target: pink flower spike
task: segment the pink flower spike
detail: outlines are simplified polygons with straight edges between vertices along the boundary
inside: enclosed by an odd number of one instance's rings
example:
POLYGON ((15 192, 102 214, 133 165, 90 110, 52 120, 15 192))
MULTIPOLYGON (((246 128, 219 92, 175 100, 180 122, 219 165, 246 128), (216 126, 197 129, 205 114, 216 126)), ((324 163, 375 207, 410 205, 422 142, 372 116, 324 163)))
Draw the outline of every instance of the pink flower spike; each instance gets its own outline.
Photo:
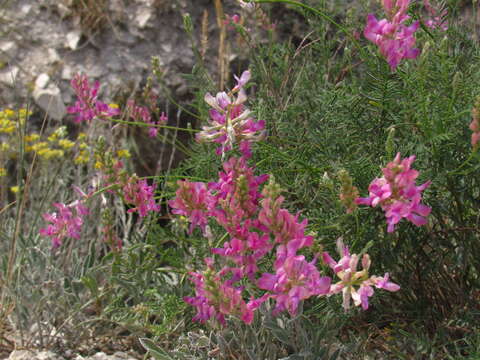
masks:
POLYGON ((44 220, 51 223, 45 228, 40 229, 39 232, 41 235, 51 237, 53 247, 56 248, 62 244, 62 240, 66 237, 77 239, 80 238, 81 227, 83 223, 83 217, 88 214, 88 209, 78 200, 68 206, 62 203, 54 203, 53 205, 57 208, 57 212, 43 214, 44 220))
POLYGON ((356 201, 357 204, 372 206, 380 205, 385 213, 387 224, 387 232, 394 232, 395 226, 404 218, 408 220, 417 226, 421 226, 427 223, 426 217, 430 214, 431 208, 421 203, 421 193, 431 184, 430 180, 420 186, 416 186, 415 182, 420 172, 410 168, 415 159, 415 155, 401 160, 399 152, 394 160, 388 164, 382 170, 384 177, 373 180, 369 187, 370 196, 367 198, 358 198, 356 201))
POLYGON ((189 219, 191 223, 189 232, 192 233, 194 228, 198 225, 202 230, 205 233, 208 221, 207 216, 213 208, 215 200, 208 190, 205 184, 200 182, 179 181, 176 183, 180 186, 176 192, 175 200, 169 200, 169 205, 172 209, 172 213, 185 216, 189 219))
POLYGON ((251 114, 251 111, 244 106, 247 96, 243 88, 250 78, 250 73, 248 70, 243 72, 239 79, 236 75, 237 84, 230 93, 223 92, 219 92, 215 97, 209 93, 205 94, 204 99, 207 104, 212 108, 209 112, 210 115, 209 124, 203 127, 201 132, 197 133, 196 138, 197 142, 213 142, 221 145, 217 150, 217 154, 224 156, 225 153, 233 148, 235 144, 241 144, 240 150, 245 156, 250 157, 249 143, 261 140, 265 135, 265 121, 255 121, 251 114))
POLYGON ((156 185, 149 186, 146 180, 140 180, 134 176, 129 179, 127 183, 123 188, 123 194, 126 203, 136 206, 128 210, 129 213, 137 211, 140 217, 146 217, 150 211, 156 212, 160 211, 160 207, 155 201, 154 196, 156 185))
POLYGON ((380 53, 385 57, 393 72, 403 58, 414 59, 419 55, 420 50, 412 47, 415 45, 414 33, 419 28, 419 22, 417 21, 407 27, 404 23, 409 17, 406 13, 409 4, 409 0, 396 0, 395 6, 391 0, 383 0, 384 9, 387 15, 387 19, 377 20, 373 14, 367 15, 367 22, 364 31, 365 38, 379 46, 380 53))
POLYGON ((274 312, 277 313, 287 310, 293 316, 296 314, 299 303, 315 295, 324 295, 329 292, 331 280, 329 277, 321 277, 317 269, 314 265, 315 260, 309 263, 305 261, 304 256, 293 256, 286 259, 282 266, 278 268, 275 275, 266 273, 263 274, 257 283, 258 287, 271 292, 270 296, 276 300, 276 306, 274 312))
POLYGON ((98 100, 98 92, 100 85, 98 81, 95 81, 92 87, 90 87, 87 76, 83 74, 76 74, 71 81, 71 85, 75 92, 77 97, 75 105, 67 108, 67 112, 71 114, 77 114, 75 122, 79 123, 83 121, 91 122, 94 118, 107 119, 120 114, 120 109, 108 105, 98 100))

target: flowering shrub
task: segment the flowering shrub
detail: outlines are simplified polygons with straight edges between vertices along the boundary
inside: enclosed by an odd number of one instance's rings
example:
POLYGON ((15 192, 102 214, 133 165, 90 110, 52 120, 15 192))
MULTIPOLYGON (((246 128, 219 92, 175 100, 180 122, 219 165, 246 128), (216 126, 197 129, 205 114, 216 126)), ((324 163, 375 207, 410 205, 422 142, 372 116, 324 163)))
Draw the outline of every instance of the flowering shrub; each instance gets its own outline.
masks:
MULTIPOLYGON (((123 140, 117 130, 134 122, 148 129, 149 136, 156 137, 167 119, 149 96, 127 103, 123 110, 99 101, 99 85, 78 80, 83 96, 72 109, 81 132, 76 140, 60 129, 25 135, 24 155, 42 160, 63 158, 57 165, 67 167, 73 158, 71 172, 55 179, 52 197, 74 182, 89 190, 75 201, 56 200, 52 209, 46 212, 40 232, 57 248, 69 238, 81 239, 57 249, 47 264, 62 263, 64 270, 82 268, 82 278, 100 307, 106 306, 103 317, 127 319, 128 325, 167 342, 181 330, 193 334, 199 327, 184 320, 185 308, 193 306, 196 322, 217 322, 225 326, 214 331, 204 348, 215 347, 211 354, 195 357, 246 358, 324 358, 327 353, 311 349, 327 344, 329 355, 341 340, 342 349, 365 345, 355 337, 368 327, 368 349, 373 338, 385 352, 417 357, 415 341, 397 336, 420 324, 430 331, 443 330, 434 324, 455 324, 457 311, 468 312, 468 302, 475 303, 478 286, 478 156, 478 103, 468 119, 473 94, 478 94, 479 73, 473 65, 475 45, 460 38, 454 19, 447 25, 452 29, 437 42, 438 33, 409 21, 408 1, 384 1, 385 19, 369 18, 365 35, 373 38, 392 69, 414 54, 428 35, 429 46, 417 63, 395 74, 369 60, 370 53, 356 49, 359 37, 338 39, 327 16, 320 22, 309 16, 311 23, 327 31, 314 33, 321 41, 307 41, 297 48, 258 41, 249 29, 263 7, 247 1, 241 16, 228 17, 230 26, 245 40, 241 46, 254 52, 256 116, 249 109, 246 93, 251 72, 242 72, 230 90, 213 95, 200 91, 211 111, 203 129, 177 129, 197 133, 198 142, 215 142, 220 160, 195 143, 183 148, 188 158, 176 168, 144 179, 131 173, 128 158, 147 154, 118 147, 112 140, 123 140), (172 189, 177 195, 168 202, 173 214, 178 215, 192 239, 156 220, 172 189), (415 184, 420 172, 412 168, 415 156, 403 158, 398 154, 370 184, 372 169, 378 167, 377 159, 393 159, 396 152, 415 155, 427 165, 420 173, 435 183, 415 184), (357 211, 358 205, 380 206, 386 217, 388 232, 378 231, 378 217, 373 210, 357 211), (342 335, 331 341, 318 330, 332 323, 342 335), (398 291, 402 283, 402 292, 378 297, 372 306, 374 290, 398 291), (187 264, 204 259, 201 266, 185 276, 187 264), (360 199, 356 184, 369 185, 369 194, 360 199), (266 142, 252 144, 264 138, 266 123, 273 136, 266 142), (340 310, 370 309, 370 313, 356 312, 339 316, 340 310), (273 175, 289 193, 284 199, 273 175), (337 238, 338 257, 332 256, 333 240, 337 238), (397 226, 404 218, 418 226, 397 226), (226 334, 233 334, 233 341, 217 340, 226 334), (313 347, 304 346, 303 339, 309 338, 313 347), (217 178, 203 183, 219 170, 217 178), (270 315, 290 317, 271 320, 270 315), (303 329, 311 321, 313 331, 303 329), (474 151, 467 145, 470 134, 474 151), (82 262, 70 267, 69 260, 82 262), (194 289, 190 294, 188 277, 194 289), (428 187, 428 198, 422 196, 428 187)), ((0 214, 7 213, 23 199, 41 215, 44 202, 35 180, 29 184, 20 172, 18 184, 3 175, 0 214)), ((10 146, 22 123, 8 118, 2 125, 0 177, 15 166, 21 171, 24 166, 10 146)), ((334 16, 334 21, 345 21, 345 30, 359 29, 354 3, 346 16, 334 16)), ((445 30, 446 23, 437 18, 442 11, 428 11, 429 18, 418 22, 445 30)), ((202 112, 195 101, 188 105, 189 116, 202 112)), ((205 81, 203 70, 196 73, 200 85, 205 81)), ((285 22, 277 16, 281 36, 285 22)), ((174 134, 164 131, 167 143, 174 134)), ((417 17, 419 5, 410 7, 417 17)), ((42 247, 27 247, 25 253, 42 247)), ((234 48, 231 54, 243 53, 234 48)))
MULTIPOLYGON (((185 302, 197 308, 197 314, 193 320, 203 322, 213 318, 225 325, 227 315, 236 316, 248 324, 252 322, 254 311, 269 298, 276 300, 274 315, 287 310, 294 317, 301 302, 313 296, 331 295, 340 291, 344 292, 344 308, 348 309, 350 296, 354 299, 355 305, 362 305, 363 309, 368 309, 368 297, 373 295, 372 285, 392 291, 398 290, 399 286, 388 281, 388 273, 384 278, 368 277, 369 260, 368 255, 364 256, 364 271, 356 272, 357 255, 350 256, 347 247, 342 247, 340 267, 325 252, 323 257, 342 281, 331 286, 331 278, 320 274, 315 265, 319 253, 309 262, 299 251, 313 246, 314 237, 306 234, 307 218, 299 222, 299 214, 293 215, 286 209, 281 207, 284 200, 279 194, 280 190, 273 180, 260 193, 260 186, 268 180, 268 175, 255 176, 253 167, 246 165, 251 151, 243 151, 240 143, 240 148, 244 155, 240 158, 232 157, 223 163, 223 172, 219 173, 219 181, 208 184, 197 182, 179 181, 175 199, 169 202, 173 213, 187 217, 191 223, 190 233, 197 224, 206 236, 213 236, 207 229, 209 219, 213 220, 226 230, 230 239, 220 248, 211 249, 212 254, 219 256, 224 265, 217 272, 214 258, 206 258, 207 269, 203 272, 191 272, 190 277, 195 286, 195 297, 185 297, 185 302), (259 276, 262 259, 274 252, 273 273, 264 272, 259 276), (252 286, 266 292, 259 297, 255 298, 252 286), (243 300, 247 292, 251 294, 248 304, 243 300), (247 280, 250 286, 241 286, 247 280), (358 291, 354 289, 354 285, 360 286, 358 291)), ((216 131, 219 137, 209 137, 205 128, 201 134, 202 139, 222 143, 219 154, 231 149, 243 132, 237 132, 235 127, 228 129, 230 117, 239 122, 248 115, 240 115, 243 110, 240 106, 246 99, 241 89, 250 77, 250 73, 245 71, 232 92, 241 91, 236 100, 225 93, 219 93, 215 99, 209 93, 204 98, 214 108, 209 114, 218 119, 216 131)), ((409 170, 409 163, 402 163, 406 168, 399 177, 408 177, 407 185, 402 180, 400 186, 409 185, 417 173, 409 170)), ((387 168, 397 176, 398 171, 389 165, 387 168)))

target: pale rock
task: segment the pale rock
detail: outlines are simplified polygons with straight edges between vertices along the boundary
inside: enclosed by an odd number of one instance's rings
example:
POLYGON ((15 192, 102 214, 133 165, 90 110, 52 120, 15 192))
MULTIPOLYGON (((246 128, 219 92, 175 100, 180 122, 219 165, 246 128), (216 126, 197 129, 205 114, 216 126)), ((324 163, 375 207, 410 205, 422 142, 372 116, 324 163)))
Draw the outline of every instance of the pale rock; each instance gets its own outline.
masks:
POLYGON ((0 43, 0 61, 7 62, 12 60, 16 54, 18 47, 16 43, 12 41, 8 41, 0 43))
POLYGON ((28 15, 31 9, 32 9, 32 5, 30 4, 23 4, 21 7, 21 11, 24 15, 28 15))
POLYGON ((72 67, 68 65, 64 65, 62 69, 61 78, 64 80, 70 80, 73 78, 73 74, 74 72, 72 67))
POLYGON ((145 28, 147 24, 152 17, 153 15, 151 7, 147 6, 142 6, 138 8, 137 8, 135 20, 137 25, 141 29, 145 28))
POLYGON ((61 357, 49 351, 43 351, 39 353, 38 352, 35 359, 38 360, 64 360, 63 357, 61 357))
POLYGON ((127 353, 123 352, 115 352, 113 355, 113 359, 111 360, 135 360, 134 358, 130 357, 127 353))
POLYGON ((115 55, 111 57, 111 58, 107 63, 107 68, 112 71, 122 71, 122 63, 118 56, 115 55))
POLYGON ((33 97, 37 105, 41 108, 52 118, 58 121, 62 120, 66 113, 66 108, 61 95, 60 90, 57 86, 52 85, 45 89, 35 89, 33 92, 33 97))
POLYGON ((47 52, 48 54, 48 62, 51 63, 59 62, 60 61, 60 57, 57 51, 53 48, 49 48, 47 52))
POLYGON ((44 351, 36 353, 28 350, 14 350, 10 355, 8 359, 9 360, 64 360, 63 358, 49 351, 44 351))
POLYGON ((71 31, 66 34, 66 38, 67 44, 70 49, 75 50, 78 46, 81 36, 81 31, 79 30, 74 30, 72 31, 71 31))
POLYGON ((103 352, 98 352, 100 353, 97 353, 90 359, 95 360, 109 360, 107 355, 103 352))
POLYGON ((32 360, 35 354, 33 352, 26 350, 14 350, 10 355, 8 359, 9 360, 32 360))
POLYGON ((71 11, 69 7, 62 3, 58 3, 57 6, 57 10, 61 18, 62 20, 71 14, 71 11))
POLYGON ((47 86, 50 80, 49 74, 43 73, 36 78, 35 83, 35 88, 38 89, 45 89, 47 86))
POLYGON ((162 44, 161 47, 163 51, 164 52, 168 54, 170 54, 172 51, 172 45, 167 43, 168 44, 162 44))
POLYGON ((0 83, 4 84, 8 86, 12 87, 15 85, 19 70, 16 66, 12 66, 1 72, 0 73, 0 83))

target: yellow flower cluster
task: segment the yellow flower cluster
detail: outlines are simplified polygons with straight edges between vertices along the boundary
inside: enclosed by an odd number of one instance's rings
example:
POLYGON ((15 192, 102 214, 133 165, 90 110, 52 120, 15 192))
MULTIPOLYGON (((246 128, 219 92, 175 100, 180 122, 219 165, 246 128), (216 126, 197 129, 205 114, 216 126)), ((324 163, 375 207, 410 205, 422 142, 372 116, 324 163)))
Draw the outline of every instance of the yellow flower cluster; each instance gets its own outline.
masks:
POLYGON ((65 138, 67 134, 66 128, 67 127, 63 126, 58 128, 51 134, 47 137, 47 141, 39 141, 41 136, 35 133, 25 136, 25 141, 27 144, 25 150, 28 152, 35 152, 41 159, 47 160, 64 157, 66 151, 72 149, 75 145, 75 143, 65 138))
POLYGON ((23 124, 28 116, 32 114, 25 109, 21 109, 17 111, 10 109, 6 109, 1 111, 0 112, 0 133, 10 134, 14 132, 17 128, 19 124, 23 124))
POLYGON ((90 158, 90 154, 89 147, 86 141, 87 137, 85 133, 81 132, 78 136, 77 141, 79 144, 79 151, 78 155, 74 158, 74 163, 77 165, 82 164, 86 164, 89 162, 90 158))

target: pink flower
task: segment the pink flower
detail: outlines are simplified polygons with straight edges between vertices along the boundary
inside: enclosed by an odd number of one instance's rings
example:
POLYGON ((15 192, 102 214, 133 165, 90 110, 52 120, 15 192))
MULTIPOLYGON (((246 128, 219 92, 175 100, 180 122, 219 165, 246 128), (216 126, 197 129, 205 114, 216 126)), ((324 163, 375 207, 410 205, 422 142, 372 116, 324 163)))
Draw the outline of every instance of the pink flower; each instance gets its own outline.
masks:
POLYGON ((93 87, 91 88, 88 81, 88 77, 84 74, 76 74, 71 81, 71 85, 75 92, 77 97, 75 105, 67 108, 67 112, 71 114, 77 114, 75 122, 79 123, 83 121, 89 122, 95 118, 99 118, 104 119, 115 116, 120 114, 120 109, 112 107, 98 100, 98 91, 100 85, 98 81, 95 81, 93 87))
POLYGON ((169 200, 169 205, 172 209, 172 213, 185 216, 189 219, 191 223, 189 232, 192 233, 194 228, 198 225, 205 234, 206 226, 208 223, 208 216, 213 207, 214 199, 208 190, 205 184, 200 182, 177 181, 177 183, 179 187, 176 192, 176 196, 174 200, 169 200))
POLYGON ((248 99, 243 88, 245 84, 249 81, 251 75, 249 71, 244 71, 239 78, 235 76, 237 84, 228 94, 224 92, 219 92, 214 98, 209 92, 205 96, 205 102, 213 108, 210 111, 210 118, 208 126, 204 126, 202 131, 195 136, 198 142, 215 142, 223 145, 217 149, 217 154, 222 154, 232 149, 234 143, 243 143, 241 150, 248 158, 250 151, 249 143, 255 141, 261 140, 264 136, 265 121, 256 121, 251 115, 251 111, 244 107, 244 102, 248 99))
POLYGON ((247 304, 242 295, 243 288, 233 286, 233 281, 222 279, 232 270, 228 268, 224 268, 219 272, 215 272, 212 259, 208 258, 205 261, 207 265, 207 270, 202 273, 194 272, 190 272, 190 279, 195 285, 195 297, 185 297, 184 301, 197 308, 197 314, 192 321, 198 321, 203 323, 212 318, 216 319, 221 325, 226 325, 225 317, 229 315, 237 316, 247 324, 252 323, 254 316, 254 312, 264 301, 268 299, 268 294, 256 299, 252 297, 247 304))
POLYGON ((156 212, 160 211, 160 207, 155 201, 154 196, 156 185, 149 186, 146 180, 140 180, 133 176, 127 182, 123 187, 123 195, 126 203, 136 206, 128 210, 129 213, 137 211, 141 217, 146 217, 150 211, 156 212))
POLYGON ((431 213, 431 208, 421 203, 421 192, 428 187, 431 182, 429 181, 419 186, 415 186, 415 181, 419 174, 418 171, 411 169, 411 165, 415 159, 414 155, 402 160, 400 158, 400 153, 398 153, 393 162, 391 162, 382 170, 384 177, 373 180, 369 187, 369 198, 357 198, 356 203, 374 207, 379 204, 385 212, 388 226, 387 231, 393 232, 396 224, 403 218, 405 218, 417 226, 426 225, 426 217, 431 213))
POLYGON ((284 198, 280 195, 272 204, 272 199, 268 198, 264 198, 261 203, 262 208, 258 216, 259 222, 263 225, 274 235, 275 241, 278 245, 276 251, 276 260, 274 266, 276 269, 281 266, 286 259, 290 257, 295 256, 298 250, 305 247, 310 247, 313 243, 313 236, 304 234, 309 221, 305 218, 302 222, 298 222, 299 214, 293 215, 288 212, 288 210, 280 208, 284 198))
POLYGON ((328 293, 330 286, 331 279, 328 277, 321 277, 315 265, 316 259, 309 263, 306 261, 304 256, 293 256, 287 258, 277 270, 275 274, 264 273, 259 280, 257 284, 259 288, 270 291, 270 297, 276 299, 276 306, 274 312, 277 313, 287 310, 293 316, 297 313, 297 309, 300 302, 309 298, 315 295, 324 295, 328 293))
POLYGON ((247 166, 245 157, 233 158, 223 163, 224 172, 220 172, 218 182, 213 182, 208 184, 208 188, 214 194, 216 210, 211 214, 216 217, 217 221, 229 231, 234 232, 244 219, 249 218, 257 212, 260 197, 259 186, 268 179, 268 175, 255 176, 253 167, 247 166))
POLYGON ((402 59, 407 58, 414 59, 419 55, 420 50, 412 47, 415 45, 415 37, 413 36, 419 25, 418 20, 409 26, 404 25, 404 22, 410 18, 406 13, 408 6, 409 0, 397 0, 395 4, 390 0, 384 0, 383 5, 388 19, 377 20, 373 14, 369 14, 367 18, 367 23, 364 30, 364 36, 369 40, 379 46, 380 52, 387 60, 392 70, 396 68, 402 59))
POLYGON ((239 226, 234 237, 229 241, 224 243, 223 248, 213 248, 211 253, 223 256, 232 260, 238 268, 240 277, 246 276, 253 280, 258 270, 257 262, 273 249, 273 244, 270 242, 268 234, 260 234, 256 232, 251 232, 247 230, 250 226, 250 222, 248 222, 241 227, 239 226))
POLYGON ((45 228, 40 229, 40 234, 44 236, 49 236, 52 240, 52 245, 55 249, 62 244, 62 240, 66 237, 77 239, 80 238, 81 227, 83 223, 83 217, 88 214, 88 209, 80 201, 76 201, 68 206, 62 203, 54 203, 53 205, 57 208, 58 212, 46 213, 43 216, 44 220, 51 223, 45 228))

